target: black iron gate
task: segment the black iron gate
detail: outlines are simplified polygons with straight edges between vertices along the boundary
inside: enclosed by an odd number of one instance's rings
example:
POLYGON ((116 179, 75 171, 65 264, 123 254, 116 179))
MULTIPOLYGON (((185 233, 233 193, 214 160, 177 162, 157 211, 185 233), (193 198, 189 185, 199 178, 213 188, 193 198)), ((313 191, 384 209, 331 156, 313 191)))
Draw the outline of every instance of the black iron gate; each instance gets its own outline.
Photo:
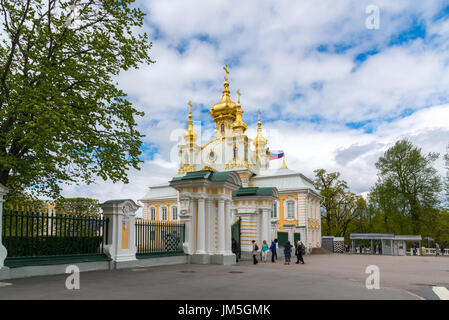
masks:
POLYGON ((231 228, 232 238, 236 240, 238 245, 238 259, 242 258, 241 257, 241 219, 239 216, 239 218, 234 224, 233 223, 231 228))

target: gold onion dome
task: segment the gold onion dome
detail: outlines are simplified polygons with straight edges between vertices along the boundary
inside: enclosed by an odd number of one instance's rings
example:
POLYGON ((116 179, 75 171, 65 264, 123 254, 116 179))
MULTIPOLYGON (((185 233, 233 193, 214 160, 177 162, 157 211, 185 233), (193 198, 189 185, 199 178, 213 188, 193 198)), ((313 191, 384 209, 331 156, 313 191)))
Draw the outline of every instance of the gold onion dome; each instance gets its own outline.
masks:
POLYGON ((188 103, 190 108, 189 115, 188 128, 186 132, 184 134, 184 138, 187 144, 188 143, 193 144, 197 139, 198 135, 194 132, 193 126, 193 122, 192 117, 193 119, 192 112, 192 102, 188 101, 190 102, 188 103))
POLYGON ((221 99, 218 103, 214 104, 210 110, 210 113, 214 121, 228 119, 234 121, 236 117, 236 104, 232 101, 230 97, 229 84, 227 76, 229 72, 226 65, 224 69, 226 73, 225 75, 224 88, 221 99))
POLYGON ((233 124, 232 127, 234 130, 237 129, 242 129, 243 132, 245 132, 247 128, 248 127, 246 123, 243 122, 242 118, 243 110, 240 103, 240 98, 241 94, 239 89, 238 91, 237 89, 238 101, 236 105, 236 119, 233 124))

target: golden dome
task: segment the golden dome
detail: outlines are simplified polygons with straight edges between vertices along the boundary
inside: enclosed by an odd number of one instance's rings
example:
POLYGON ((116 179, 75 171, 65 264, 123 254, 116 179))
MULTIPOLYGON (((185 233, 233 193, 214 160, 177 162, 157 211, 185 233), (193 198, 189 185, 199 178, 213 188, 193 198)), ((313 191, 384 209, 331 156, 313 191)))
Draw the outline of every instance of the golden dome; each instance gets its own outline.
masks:
POLYGON ((243 111, 240 102, 240 94, 241 96, 240 90, 237 90, 238 97, 238 101, 236 105, 235 104, 236 112, 236 119, 232 125, 232 128, 235 130, 240 128, 244 132, 246 131, 247 127, 248 127, 246 123, 243 122, 242 117, 243 111))
POLYGON ((224 89, 222 95, 222 99, 218 103, 214 104, 210 110, 210 113, 215 122, 218 120, 223 120, 228 119, 234 121, 236 117, 236 104, 232 101, 230 97, 229 84, 227 76, 228 72, 227 66, 224 67, 226 73, 225 78, 224 84, 224 89))

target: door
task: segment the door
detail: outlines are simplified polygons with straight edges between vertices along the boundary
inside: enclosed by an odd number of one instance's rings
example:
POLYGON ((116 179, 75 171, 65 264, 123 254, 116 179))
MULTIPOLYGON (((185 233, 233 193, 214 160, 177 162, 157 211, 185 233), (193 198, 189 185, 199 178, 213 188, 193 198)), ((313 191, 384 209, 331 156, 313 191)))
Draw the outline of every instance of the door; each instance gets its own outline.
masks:
POLYGON ((297 241, 301 241, 301 234, 299 233, 294 233, 294 244, 292 245, 296 246, 297 241))
MULTIPOLYGON (((239 216, 239 219, 231 226, 231 230, 232 238, 233 238, 237 241, 238 247, 238 259, 242 258, 241 257, 241 219, 239 216)), ((231 246, 232 248, 232 243, 231 246)))
POLYGON ((288 240, 288 232, 284 232, 278 231, 278 247, 280 248, 284 246, 284 245, 288 240))
POLYGON ((382 254, 387 255, 393 255, 392 240, 382 240, 382 254))

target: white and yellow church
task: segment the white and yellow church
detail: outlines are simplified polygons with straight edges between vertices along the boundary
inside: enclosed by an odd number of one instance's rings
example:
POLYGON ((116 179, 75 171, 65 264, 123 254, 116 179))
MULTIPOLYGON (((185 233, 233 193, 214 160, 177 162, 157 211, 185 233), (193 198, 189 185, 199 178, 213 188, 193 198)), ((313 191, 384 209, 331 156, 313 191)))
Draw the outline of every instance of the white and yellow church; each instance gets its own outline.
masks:
POLYGON ((186 224, 184 251, 192 257, 192 262, 225 264, 233 262, 235 258, 231 251, 231 225, 240 220, 240 241, 242 257, 251 257, 251 241, 256 240, 260 248, 263 239, 270 245, 271 240, 278 238, 280 247, 287 240, 293 241, 301 240, 309 251, 320 246, 321 234, 321 225, 320 202, 322 198, 310 179, 298 172, 288 169, 284 161, 282 167, 277 169, 270 168, 270 153, 267 140, 263 135, 260 109, 256 137, 252 139, 245 134, 248 126, 242 119, 243 109, 240 102, 240 91, 237 89, 237 103, 231 100, 228 77, 228 70, 225 66, 225 79, 221 100, 210 108, 210 114, 215 124, 214 138, 203 145, 198 144, 198 134, 194 131, 192 111, 192 103, 189 102, 190 109, 187 129, 179 146, 180 161, 178 175, 163 185, 152 186, 140 201, 144 204, 143 213, 145 219, 164 221, 180 221, 186 224))

